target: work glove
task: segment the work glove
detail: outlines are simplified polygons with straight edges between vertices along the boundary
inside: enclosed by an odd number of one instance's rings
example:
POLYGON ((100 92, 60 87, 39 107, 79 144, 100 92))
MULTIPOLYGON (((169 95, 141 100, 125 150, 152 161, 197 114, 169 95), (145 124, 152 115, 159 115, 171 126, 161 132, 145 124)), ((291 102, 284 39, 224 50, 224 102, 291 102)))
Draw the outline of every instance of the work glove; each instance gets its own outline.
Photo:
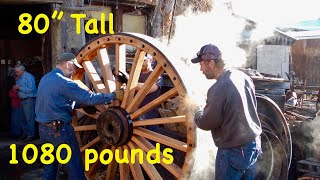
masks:
POLYGON ((124 90, 122 89, 117 89, 113 92, 115 95, 115 99, 118 100, 122 101, 122 100, 124 96, 124 90))
POLYGON ((125 83, 126 85, 128 81, 128 79, 127 75, 123 73, 122 73, 120 70, 118 75, 115 75, 116 82, 117 81, 123 84, 125 83))
POLYGON ((88 114, 95 114, 98 110, 94 107, 96 106, 85 106, 87 107, 83 107, 83 110, 88 114))

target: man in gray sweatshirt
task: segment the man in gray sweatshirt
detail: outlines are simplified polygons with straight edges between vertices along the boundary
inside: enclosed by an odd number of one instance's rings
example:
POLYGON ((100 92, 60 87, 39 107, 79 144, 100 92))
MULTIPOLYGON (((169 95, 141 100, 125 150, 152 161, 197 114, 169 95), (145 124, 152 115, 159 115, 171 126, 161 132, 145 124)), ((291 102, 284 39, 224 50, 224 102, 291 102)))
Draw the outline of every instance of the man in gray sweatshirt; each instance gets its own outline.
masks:
POLYGON ((217 79, 216 83, 211 86, 208 91, 206 105, 203 110, 197 111, 194 118, 197 125, 200 129, 211 131, 212 137, 218 149, 215 166, 215 179, 227 180, 241 179, 254 180, 254 175, 255 163, 261 151, 261 145, 260 134, 262 133, 261 124, 257 112, 257 104, 254 85, 250 77, 238 70, 226 68, 221 52, 214 44, 209 44, 202 47, 198 53, 196 58, 192 59, 192 63, 200 63, 200 69, 207 79, 217 79))

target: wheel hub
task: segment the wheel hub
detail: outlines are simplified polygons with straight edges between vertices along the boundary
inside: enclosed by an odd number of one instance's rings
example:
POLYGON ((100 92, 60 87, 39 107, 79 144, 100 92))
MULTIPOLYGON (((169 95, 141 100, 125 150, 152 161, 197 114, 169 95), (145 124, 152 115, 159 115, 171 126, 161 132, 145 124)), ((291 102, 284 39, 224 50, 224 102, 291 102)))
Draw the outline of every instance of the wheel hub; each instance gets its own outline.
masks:
POLYGON ((131 139, 133 131, 133 128, 132 121, 129 115, 123 108, 119 107, 109 107, 105 112, 101 113, 97 121, 97 132, 101 140, 106 143, 115 146, 119 146, 125 144, 131 139))

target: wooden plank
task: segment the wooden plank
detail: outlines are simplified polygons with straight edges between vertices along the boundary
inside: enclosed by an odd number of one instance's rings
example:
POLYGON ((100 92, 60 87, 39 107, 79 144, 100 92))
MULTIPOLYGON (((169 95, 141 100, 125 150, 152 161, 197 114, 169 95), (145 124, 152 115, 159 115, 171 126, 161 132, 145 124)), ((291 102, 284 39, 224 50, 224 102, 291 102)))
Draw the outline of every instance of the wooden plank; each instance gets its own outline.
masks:
MULTIPOLYGON (((115 47, 115 59, 116 63, 115 74, 119 75, 119 71, 124 72, 122 73, 126 73, 126 45, 124 44, 116 44, 115 47)), ((120 83, 116 83, 116 89, 118 89, 122 86, 121 85, 120 83)))
POLYGON ((147 52, 142 51, 139 49, 137 49, 133 63, 130 74, 128 82, 124 96, 124 98, 121 105, 122 108, 126 108, 129 102, 131 102, 134 96, 138 82, 142 67, 144 61, 144 57, 146 53, 147 52))
POLYGON ((104 84, 107 92, 110 93, 110 87, 108 81, 109 80, 114 80, 111 67, 110 64, 109 56, 108 55, 107 50, 106 48, 102 48, 97 50, 97 58, 100 65, 104 81, 104 84))
POLYGON ((186 115, 181 115, 183 116, 167 117, 161 118, 157 118, 145 120, 134 121, 133 123, 133 127, 145 126, 152 125, 166 124, 177 123, 183 123, 187 121, 186 117, 184 116, 186 115))
MULTIPOLYGON (((139 163, 134 163, 133 165, 130 161, 129 164, 129 166, 133 176, 135 180, 144 180, 144 178, 141 167, 139 163)), ((126 149, 129 151, 127 152, 131 152, 129 147, 127 146, 129 145, 124 145, 124 149, 126 149)), ((131 155, 132 154, 128 153, 128 158, 131 162, 131 155)), ((138 162, 138 158, 136 156, 136 162, 138 162)))
MULTIPOLYGON (((72 120, 72 126, 75 128, 79 127, 78 126, 78 121, 79 123, 77 116, 73 115, 72 120)), ((81 138, 79 132, 75 132, 75 133, 78 143, 80 149, 82 147, 81 138)))
POLYGON ((146 129, 144 128, 138 127, 133 130, 133 134, 135 134, 146 138, 160 143, 176 149, 179 150, 184 151, 182 152, 187 152, 187 145, 186 143, 172 138, 155 132, 146 129))
POLYGON ((72 80, 77 84, 78 84, 79 87, 89 92, 91 92, 91 90, 80 80, 72 80))
POLYGON ((87 144, 83 146, 80 150, 80 152, 83 152, 87 149, 93 146, 99 142, 100 142, 100 137, 97 137, 91 141, 87 144))
MULTIPOLYGON (((113 159, 108 165, 106 175, 105 180, 111 180, 116 179, 115 177, 117 170, 118 164, 115 159, 114 157, 113 159)), ((113 156, 115 153, 115 151, 116 147, 114 146, 113 145, 111 149, 113 156)))
MULTIPOLYGON (((182 175, 182 169, 174 163, 168 164, 165 163, 161 160, 164 158, 165 158, 163 154, 161 152, 160 155, 160 164, 165 168, 172 174, 177 178, 182 175)), ((150 143, 149 141, 144 138, 136 136, 132 136, 132 141, 133 141, 141 148, 146 152, 148 152, 153 149, 155 149, 155 146, 150 143)), ((156 155, 154 154, 151 155, 153 156, 151 157, 156 158, 156 155)))
POLYGON ((78 126, 74 127, 74 131, 89 131, 96 130, 97 129, 97 125, 95 124, 91 125, 86 125, 78 126))
MULTIPOLYGON (((96 178, 90 176, 93 176, 97 169, 99 164, 100 164, 100 162, 98 159, 95 163, 91 164, 88 172, 86 173, 90 180, 91 179, 95 179, 96 178)), ((100 149, 98 154, 99 154, 105 149, 107 149, 111 147, 110 145, 106 144, 104 144, 101 149, 100 149)))
MULTIPOLYGON (((93 65, 91 61, 86 61, 82 63, 83 68, 84 66, 85 71, 89 78, 96 92, 101 93, 107 93, 107 91, 98 74, 93 65)), ((105 105, 96 105, 98 106, 94 106, 101 112, 104 112, 107 108, 109 106, 105 105)))
MULTIPOLYGON (((130 172, 129 165, 125 163, 121 163, 119 166, 120 174, 120 180, 130 180, 130 172)), ((120 160, 121 159, 123 159, 124 155, 123 156, 124 150, 125 149, 121 146, 118 147, 119 153, 120 160)), ((129 155, 130 150, 128 153, 129 155)))
POLYGON ((75 109, 75 111, 80 113, 84 115, 86 115, 95 119, 99 119, 98 118, 100 114, 100 112, 98 112, 95 114, 87 114, 82 108, 80 109, 75 109))
POLYGON ((143 86, 138 92, 134 98, 130 103, 126 109, 128 113, 133 113, 138 107, 143 100, 145 95, 148 94, 148 93, 153 85, 155 84, 157 80, 163 72, 165 70, 161 67, 163 66, 158 65, 160 66, 156 66, 156 67, 145 82, 143 86))
POLYGON ((132 114, 129 116, 133 119, 135 119, 139 117, 147 112, 152 109, 158 106, 162 103, 169 99, 170 98, 178 94, 177 90, 174 88, 171 89, 157 98, 152 101, 138 110, 136 111, 132 114))
POLYGON ((86 61, 82 63, 82 65, 84 68, 94 88, 96 92, 101 93, 108 93, 105 86, 102 82, 100 77, 93 65, 91 61, 86 61))
MULTIPOLYGON (((154 166, 155 165, 150 164, 147 162, 146 161, 146 153, 143 151, 144 162, 141 164, 144 169, 148 175, 151 179, 160 180, 162 179, 161 175, 159 173, 154 166)), ((140 148, 132 141, 129 141, 131 142, 128 142, 129 147, 132 149, 136 149, 140 148)), ((138 163, 137 161, 136 163, 138 163)))

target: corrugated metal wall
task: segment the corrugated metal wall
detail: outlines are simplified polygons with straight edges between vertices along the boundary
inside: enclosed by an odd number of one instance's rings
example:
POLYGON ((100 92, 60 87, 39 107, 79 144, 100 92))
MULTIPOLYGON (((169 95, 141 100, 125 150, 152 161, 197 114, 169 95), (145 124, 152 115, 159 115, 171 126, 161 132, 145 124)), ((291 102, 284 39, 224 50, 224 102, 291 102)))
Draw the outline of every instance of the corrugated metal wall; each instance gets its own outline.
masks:
POLYGON ((291 49, 292 55, 293 69, 295 72, 300 81, 302 80, 302 81, 306 80, 306 85, 309 86, 320 86, 320 39, 313 39, 309 40, 301 40, 297 41, 292 45, 291 49))

